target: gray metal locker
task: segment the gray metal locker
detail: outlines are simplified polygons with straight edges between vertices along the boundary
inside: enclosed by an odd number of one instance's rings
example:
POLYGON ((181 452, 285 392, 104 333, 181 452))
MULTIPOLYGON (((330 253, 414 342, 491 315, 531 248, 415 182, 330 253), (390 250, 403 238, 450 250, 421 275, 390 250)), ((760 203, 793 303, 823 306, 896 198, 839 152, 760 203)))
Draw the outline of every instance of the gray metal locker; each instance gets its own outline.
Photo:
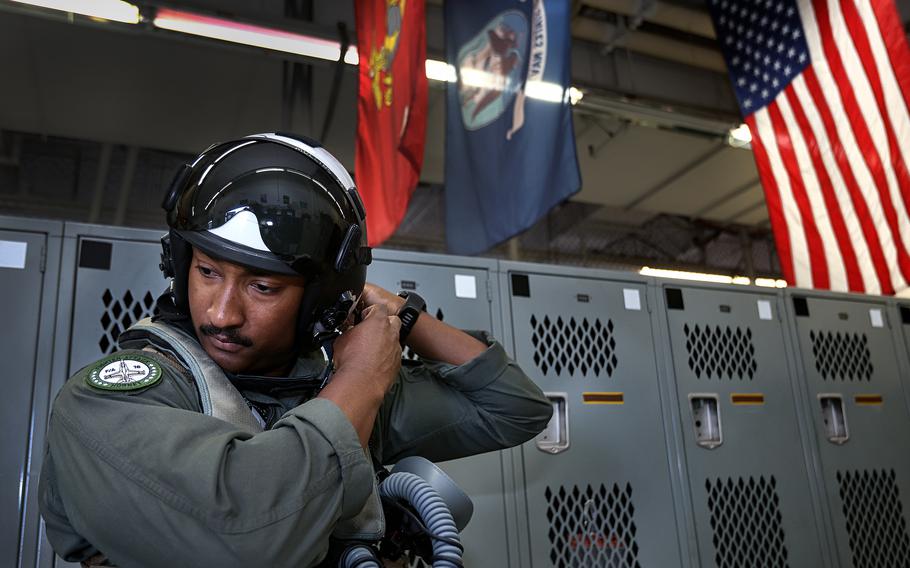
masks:
MULTIPOLYGON (((54 365, 52 390, 55 394, 70 376, 84 366, 113 351, 117 335, 134 322, 152 313, 154 301, 168 286, 158 267, 160 251, 159 239, 165 231, 132 229, 76 223, 66 223, 64 229, 59 301, 55 336, 54 365)), ((56 557, 44 536, 40 558, 40 566, 52 566, 55 560, 58 567, 79 567, 56 557)))
POLYGON ((519 502, 519 518, 527 519, 520 567, 658 567, 683 566, 666 444, 665 425, 660 399, 656 353, 647 280, 632 274, 507 262, 501 262, 501 285, 506 325, 517 361, 551 398, 556 412, 547 430, 515 452, 525 483, 525 499, 519 502))
POLYGON ((890 303, 889 310, 889 321, 893 329, 895 337, 895 343, 898 347, 898 356, 901 366, 901 370, 900 374, 902 381, 902 385, 909 409, 910 407, 910 302, 906 299, 895 299, 890 303))
POLYGON ((910 502, 910 417, 899 377, 895 343, 887 316, 887 304, 884 298, 788 289, 785 294, 787 308, 795 334, 797 358, 800 364, 806 414, 813 428, 825 498, 840 564, 860 568, 909 565, 910 561, 910 537, 907 526, 907 508, 910 502))
POLYGON ((0 347, 0 359, 4 361, 3 391, 0 406, 4 427, 0 433, 0 566, 34 566, 38 552, 40 515, 37 509, 37 486, 43 455, 51 372, 51 352, 53 348, 53 326, 63 225, 61 222, 0 216, 0 293, 4 332, 0 347))
MULTIPOLYGON (((498 293, 494 294, 496 262, 492 260, 394 251, 375 250, 373 263, 368 270, 368 280, 395 293, 404 290, 414 290, 426 300, 428 313, 458 328, 489 331, 500 340, 500 314, 498 293)), ((510 565, 510 548, 516 548, 516 537, 508 535, 512 519, 507 519, 507 501, 514 497, 510 473, 503 470, 509 463, 502 452, 491 452, 439 464, 470 497, 474 504, 474 515, 462 534, 465 565, 475 567, 504 567, 510 565)), ((411 566, 425 566, 421 560, 415 560, 411 566)), ((405 357, 416 357, 406 349, 405 357)))
POLYGON ((690 504, 698 549, 698 564, 704 567, 735 568, 755 566, 826 567, 831 565, 814 493, 798 417, 799 405, 794 397, 793 370, 786 356, 785 327, 779 294, 754 288, 703 285, 671 281, 658 282, 662 324, 666 331, 667 380, 669 396, 678 404, 677 416, 690 504))

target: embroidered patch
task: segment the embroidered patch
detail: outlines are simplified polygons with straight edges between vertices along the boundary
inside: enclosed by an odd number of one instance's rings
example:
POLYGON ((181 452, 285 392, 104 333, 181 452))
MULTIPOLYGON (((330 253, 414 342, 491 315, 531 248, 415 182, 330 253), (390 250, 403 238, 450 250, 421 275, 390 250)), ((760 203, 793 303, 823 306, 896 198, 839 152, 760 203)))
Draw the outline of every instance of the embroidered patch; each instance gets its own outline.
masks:
POLYGON ((160 365, 150 358, 134 354, 127 355, 114 355, 98 361, 85 378, 87 384, 98 389, 114 391, 126 391, 144 388, 155 384, 161 379, 162 373, 160 365))

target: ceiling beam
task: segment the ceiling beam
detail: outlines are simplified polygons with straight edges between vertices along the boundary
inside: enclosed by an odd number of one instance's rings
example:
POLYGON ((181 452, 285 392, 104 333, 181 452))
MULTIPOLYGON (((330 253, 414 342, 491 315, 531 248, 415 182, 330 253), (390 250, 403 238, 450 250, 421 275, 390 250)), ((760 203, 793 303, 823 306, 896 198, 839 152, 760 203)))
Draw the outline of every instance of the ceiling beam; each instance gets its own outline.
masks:
POLYGON ((738 196, 746 192, 760 183, 760 179, 757 177, 725 194, 721 196, 693 214, 694 217, 702 217, 709 212, 726 203, 738 196))
POLYGON ((625 205, 625 210, 630 210, 663 191, 680 179, 698 168, 711 159, 727 147, 726 142, 718 142, 713 145, 705 152, 678 170, 674 172, 656 185, 631 201, 625 205))

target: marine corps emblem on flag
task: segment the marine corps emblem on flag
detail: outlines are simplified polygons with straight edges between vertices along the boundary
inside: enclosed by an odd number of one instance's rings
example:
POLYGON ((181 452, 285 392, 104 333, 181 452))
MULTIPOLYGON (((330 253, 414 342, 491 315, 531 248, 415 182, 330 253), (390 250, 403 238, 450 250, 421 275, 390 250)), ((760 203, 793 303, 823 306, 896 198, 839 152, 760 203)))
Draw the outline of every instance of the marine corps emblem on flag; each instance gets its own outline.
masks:
POLYGON ((392 102, 393 86, 392 67, 397 50, 399 36, 401 31, 404 12, 407 0, 387 0, 386 19, 386 34, 380 47, 372 49, 369 58, 369 75, 371 79, 374 98, 378 109, 391 106, 392 102))
POLYGON ((507 110, 522 86, 523 73, 527 60, 529 23, 525 14, 516 10, 509 10, 499 14, 491 20, 472 38, 459 49, 457 61, 460 75, 459 94, 463 122, 466 130, 477 130, 495 121, 507 110))

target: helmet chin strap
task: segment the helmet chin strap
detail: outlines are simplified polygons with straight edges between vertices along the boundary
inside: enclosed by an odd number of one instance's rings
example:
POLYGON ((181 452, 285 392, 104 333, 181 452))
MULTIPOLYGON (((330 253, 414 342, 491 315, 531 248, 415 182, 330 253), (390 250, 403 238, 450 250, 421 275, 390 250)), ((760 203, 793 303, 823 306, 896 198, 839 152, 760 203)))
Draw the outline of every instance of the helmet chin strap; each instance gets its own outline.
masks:
POLYGON ((356 306, 358 299, 351 291, 344 291, 334 306, 324 311, 319 320, 315 323, 313 333, 314 343, 318 344, 326 361, 326 367, 320 382, 319 390, 325 387, 328 383, 334 370, 334 341, 342 334, 341 327, 347 319, 352 309, 356 306))

